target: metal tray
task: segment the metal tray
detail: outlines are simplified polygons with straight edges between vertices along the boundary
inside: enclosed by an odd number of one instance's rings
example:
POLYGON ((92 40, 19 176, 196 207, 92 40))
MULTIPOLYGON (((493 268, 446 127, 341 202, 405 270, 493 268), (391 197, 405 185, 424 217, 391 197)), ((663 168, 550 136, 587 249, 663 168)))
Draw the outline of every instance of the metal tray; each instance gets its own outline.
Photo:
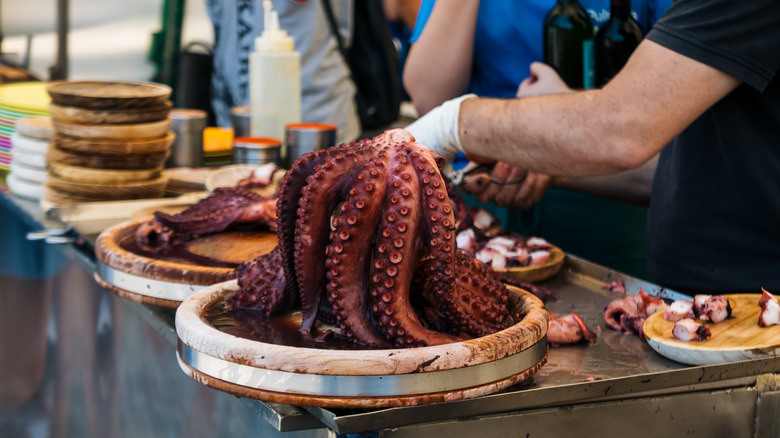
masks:
POLYGON ((567 254, 565 265, 557 275, 540 284, 552 290, 558 298, 558 302, 547 302, 549 313, 579 312, 590 328, 600 332, 595 344, 566 346, 549 349, 548 363, 536 373, 531 384, 513 387, 498 393, 471 399, 433 405, 372 410, 305 408, 313 415, 337 433, 354 433, 479 416, 570 404, 632 398, 644 396, 733 386, 736 380, 780 370, 780 358, 771 358, 715 365, 692 367, 669 360, 658 354, 636 335, 626 335, 606 328, 603 322, 603 310, 610 301, 623 295, 602 289, 605 284, 619 279, 624 281, 629 294, 638 293, 640 287, 647 293, 661 296, 669 300, 690 299, 688 296, 589 262, 567 254))

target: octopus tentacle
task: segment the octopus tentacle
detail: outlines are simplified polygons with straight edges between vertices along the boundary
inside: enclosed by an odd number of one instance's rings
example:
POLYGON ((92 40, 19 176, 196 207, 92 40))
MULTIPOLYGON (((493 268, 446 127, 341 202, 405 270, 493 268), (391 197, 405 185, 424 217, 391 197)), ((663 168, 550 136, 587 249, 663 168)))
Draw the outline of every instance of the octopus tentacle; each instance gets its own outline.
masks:
POLYGON ((320 300, 326 284, 326 270, 322 260, 328 241, 329 233, 323 231, 329 228, 330 216, 338 201, 342 197, 342 191, 347 190, 354 179, 354 175, 369 159, 362 149, 355 149, 327 157, 323 163, 315 168, 314 173, 308 177, 307 184, 303 189, 298 206, 293 255, 299 293, 302 305, 303 315, 301 331, 310 331, 315 321, 320 300))
POLYGON ((378 329, 371 313, 370 301, 365 289, 370 273, 370 252, 366 250, 371 245, 382 211, 387 179, 387 168, 383 162, 374 160, 363 168, 356 178, 356 182, 350 190, 346 201, 339 206, 340 213, 333 220, 330 241, 326 251, 327 285, 327 295, 337 322, 343 336, 359 344, 366 344, 378 347, 389 347, 390 345, 378 329))
MULTIPOLYGON (((451 292, 444 294, 436 293, 436 284, 433 276, 420 276, 423 280, 418 287, 426 300, 441 313, 451 327, 458 333, 464 333, 470 336, 481 336, 501 330, 507 327, 510 321, 507 308, 508 291, 501 281, 488 274, 488 269, 480 262, 459 251, 455 255, 455 284, 451 292)), ((427 265, 423 264, 417 269, 428 270, 427 265)))
POLYGON ((280 247, 278 246, 269 253, 248 262, 244 262, 236 271, 238 284, 241 290, 229 298, 226 303, 227 309, 235 309, 239 308, 260 310, 267 316, 289 308, 295 305, 295 296, 286 293, 285 276, 282 268, 280 247))
POLYGON ((396 153, 391 158, 391 168, 388 183, 387 200, 383 217, 379 225, 374 256, 374 273, 372 277, 371 296, 374 314, 381 329, 385 334, 386 338, 398 346, 420 346, 454 342, 461 338, 427 329, 414 312, 409 298, 412 278, 418 260, 423 237, 422 227, 416 226, 422 218, 419 182, 411 160, 406 153, 396 153))

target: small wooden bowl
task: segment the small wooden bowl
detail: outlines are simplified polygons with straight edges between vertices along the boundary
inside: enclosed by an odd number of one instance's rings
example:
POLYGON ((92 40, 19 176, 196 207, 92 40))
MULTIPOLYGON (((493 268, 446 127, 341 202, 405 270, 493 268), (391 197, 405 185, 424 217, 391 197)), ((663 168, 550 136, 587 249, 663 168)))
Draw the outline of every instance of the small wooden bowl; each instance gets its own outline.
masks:
POLYGON ((92 201, 103 200, 114 200, 162 197, 168 180, 163 176, 147 181, 141 181, 111 184, 101 183, 92 183, 69 181, 62 178, 50 172, 47 179, 46 186, 58 192, 62 192, 68 195, 74 195, 83 199, 88 199, 92 201))
POLYGON ((55 81, 49 83, 46 88, 53 102, 58 105, 72 106, 85 108, 98 109, 142 108, 158 106, 168 100, 171 94, 171 88, 166 85, 154 83, 134 82, 87 81, 55 81))
POLYGON ((70 123, 64 122, 54 119, 53 123, 57 133, 79 138, 94 139, 135 140, 145 140, 162 137, 169 131, 172 123, 172 119, 166 118, 166 119, 154 122, 133 124, 105 125, 91 125, 70 123))
POLYGON ((168 132, 162 136, 150 139, 100 139, 82 138, 64 135, 59 133, 55 136, 53 142, 59 148, 67 152, 103 154, 124 156, 128 154, 147 154, 168 153, 176 135, 172 132, 168 132))
POLYGON ((162 165, 155 168, 140 170, 97 169, 86 167, 68 165, 57 162, 49 162, 48 170, 52 174, 67 181, 89 184, 100 184, 113 185, 154 180, 160 176, 162 171, 162 165))
POLYGON ((516 280, 530 283, 534 283, 546 280, 556 274, 563 266, 565 259, 565 254, 560 248, 554 247, 549 249, 550 253, 550 258, 546 263, 536 266, 516 267, 501 269, 493 269, 498 275, 516 280))
POLYGON ((172 102, 166 101, 162 105, 146 108, 114 110, 115 109, 87 109, 76 107, 58 105, 54 103, 50 104, 50 112, 53 119, 63 122, 81 124, 126 124, 145 123, 157 121, 165 119, 168 115, 172 107, 172 102))
POLYGON ((141 170, 162 168, 168 156, 168 151, 150 154, 129 154, 123 155, 107 154, 85 153, 76 153, 65 151, 53 145, 46 156, 47 163, 59 163, 67 165, 96 169, 128 169, 141 170))

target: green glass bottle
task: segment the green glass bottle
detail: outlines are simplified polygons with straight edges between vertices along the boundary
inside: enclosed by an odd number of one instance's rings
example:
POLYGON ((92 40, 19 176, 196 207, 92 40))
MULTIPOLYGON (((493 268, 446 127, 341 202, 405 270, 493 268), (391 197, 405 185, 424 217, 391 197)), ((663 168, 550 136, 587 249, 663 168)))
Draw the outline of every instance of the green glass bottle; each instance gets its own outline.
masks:
POLYGON ((600 87, 604 85, 621 70, 630 56, 639 44, 643 37, 640 25, 631 15, 631 0, 610 0, 610 19, 598 30, 594 42, 594 68, 596 85, 600 87))
POLYGON ((543 28, 544 62, 555 69, 569 87, 577 89, 594 87, 593 56, 592 50, 595 31, 593 23, 587 13, 577 0, 557 0, 556 4, 545 17, 543 28))

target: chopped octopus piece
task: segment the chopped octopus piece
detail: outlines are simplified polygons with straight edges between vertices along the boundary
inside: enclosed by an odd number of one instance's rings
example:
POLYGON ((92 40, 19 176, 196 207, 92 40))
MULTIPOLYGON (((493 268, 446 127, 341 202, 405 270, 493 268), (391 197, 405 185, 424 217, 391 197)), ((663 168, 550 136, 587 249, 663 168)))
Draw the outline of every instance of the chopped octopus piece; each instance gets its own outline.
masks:
POLYGON ((758 320, 758 326, 765 327, 780 324, 780 303, 776 297, 763 288, 762 289, 763 294, 759 302, 761 310, 758 320))
POLYGON ((499 225, 500 221, 485 210, 480 208, 470 209, 473 225, 474 227, 480 230, 486 231, 491 228, 499 225))
POLYGON ((689 341, 694 340, 701 341, 705 340, 711 336, 710 328, 690 318, 685 318, 676 322, 672 331, 673 336, 677 339, 683 341, 689 341))
POLYGON ((693 309, 693 302, 685 300, 677 300, 667 307, 664 313, 664 320, 674 322, 687 318, 692 319, 695 317, 693 309))
POLYGON ((637 333, 644 339, 644 335, 642 327, 647 317, 659 311, 665 311, 666 305, 660 297, 648 295, 640 288, 639 294, 629 296, 611 301, 606 308, 604 312, 604 319, 607 326, 615 330, 630 334, 637 333))
POLYGON ((711 296, 713 295, 695 295, 693 303, 694 315, 703 321, 708 321, 714 323, 722 322, 731 317, 732 310, 730 304, 725 296, 721 295, 711 296))
POLYGON ((595 332, 589 329, 583 319, 576 313, 572 313, 559 318, 557 314, 551 315, 548 327, 547 340, 552 344, 568 344, 586 341, 591 343, 595 342, 597 336, 595 332))
POLYGON ((272 181, 274 174, 278 168, 275 163, 266 163, 255 168, 248 177, 241 180, 237 183, 237 186, 252 188, 258 188, 268 186, 272 181))

